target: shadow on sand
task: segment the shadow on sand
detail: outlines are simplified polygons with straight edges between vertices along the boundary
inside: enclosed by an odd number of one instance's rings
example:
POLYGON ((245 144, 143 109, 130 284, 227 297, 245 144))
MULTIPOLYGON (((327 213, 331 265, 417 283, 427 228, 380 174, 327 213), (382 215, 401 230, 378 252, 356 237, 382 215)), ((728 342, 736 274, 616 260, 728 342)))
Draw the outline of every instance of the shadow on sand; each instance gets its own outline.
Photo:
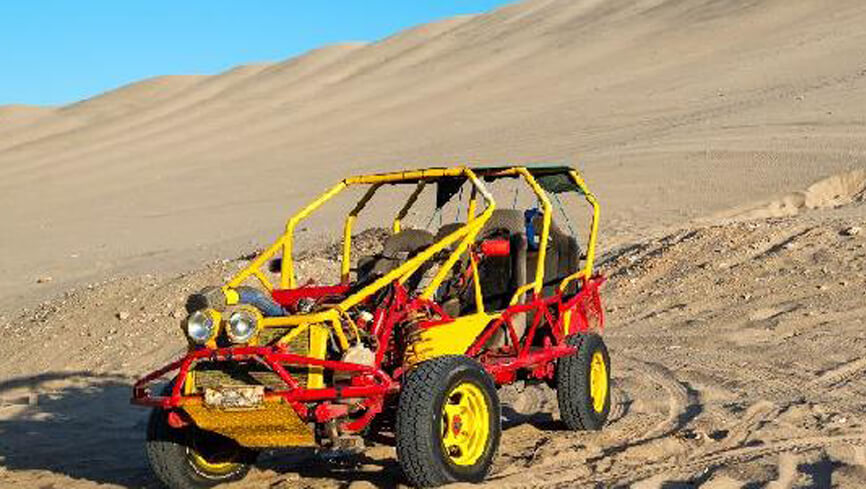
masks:
MULTIPOLYGON (((89 372, 53 372, 34 376, 17 378, 0 382, 0 447, 0 464, 11 471, 45 471, 79 480, 137 488, 157 488, 162 487, 148 468, 144 447, 148 410, 130 405, 131 380, 120 376, 94 374, 89 372), (28 397, 27 392, 39 392, 35 405, 28 397)), ((272 482, 278 487, 294 487, 280 485, 278 480, 296 481, 298 475, 304 478, 331 480, 342 486, 357 480, 366 480, 380 487, 396 487, 403 480, 398 464, 393 457, 374 459, 362 454, 342 457, 323 457, 308 451, 274 451, 262 454, 257 465, 259 469, 276 473, 276 481, 266 481, 254 476, 263 487, 270 487, 272 482)))
POLYGON ((85 372, 52 372, 29 377, 22 377, 0 382, 0 398, 7 401, 0 410, 0 454, 3 466, 10 470, 34 470, 47 471, 77 479, 135 487, 159 487, 147 468, 143 447, 147 411, 134 408, 129 404, 130 380, 118 376, 102 375, 85 372), (27 392, 38 393, 38 397, 30 396, 29 403, 27 392))
MULTIPOLYGON (((89 372, 53 372, 0 382, 0 427, 0 464, 11 471, 45 471, 83 481, 137 488, 157 488, 161 486, 148 468, 144 447, 148 410, 130 405, 131 379, 119 376, 96 374, 89 372), (39 393, 37 397, 28 399, 28 393, 39 393)), ((328 479, 335 485, 343 486, 355 481, 367 481, 378 487, 396 487, 404 481, 392 450, 380 447, 375 458, 365 454, 337 457, 320 456, 308 451, 281 450, 263 453, 257 465, 258 469, 274 474, 273 480, 253 475, 252 486, 273 487, 293 487, 299 483, 297 478, 328 479)), ((527 423, 543 430, 564 430, 564 425, 547 413, 523 415, 504 405, 503 410, 503 430, 527 423)))

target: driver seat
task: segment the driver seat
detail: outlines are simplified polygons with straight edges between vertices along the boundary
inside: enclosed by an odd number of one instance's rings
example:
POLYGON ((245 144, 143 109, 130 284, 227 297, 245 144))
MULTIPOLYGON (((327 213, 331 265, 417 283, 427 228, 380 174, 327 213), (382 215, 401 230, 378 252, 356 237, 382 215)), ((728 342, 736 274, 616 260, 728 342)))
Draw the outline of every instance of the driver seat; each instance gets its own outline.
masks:
MULTIPOLYGON (((406 229, 387 237, 384 242, 382 252, 369 256, 359 258, 357 268, 357 283, 363 283, 385 275, 433 244, 433 234, 423 229, 406 229)), ((415 290, 423 276, 427 265, 419 268, 407 281, 405 285, 409 291, 415 290)))

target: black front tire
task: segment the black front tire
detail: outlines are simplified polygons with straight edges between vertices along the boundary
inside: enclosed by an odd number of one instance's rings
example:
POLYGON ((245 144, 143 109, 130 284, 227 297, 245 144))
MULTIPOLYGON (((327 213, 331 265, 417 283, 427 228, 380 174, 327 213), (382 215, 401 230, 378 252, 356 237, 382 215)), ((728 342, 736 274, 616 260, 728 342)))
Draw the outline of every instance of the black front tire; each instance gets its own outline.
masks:
POLYGON ((401 390, 397 412, 396 429, 397 455, 402 469, 409 483, 417 487, 433 487, 456 482, 481 482, 489 472, 498 449, 501 433, 501 408, 494 382, 478 362, 463 355, 450 355, 429 360, 420 364, 407 374, 401 390), (466 454, 454 445, 446 447, 449 430, 453 430, 453 436, 465 440, 466 454), (450 418, 444 411, 456 412, 464 404, 463 395, 467 405, 475 406, 463 421, 456 414, 450 418), (466 421, 463 431, 461 424, 466 421))
POLYGON ((600 430, 607 420, 610 410, 610 359, 602 337, 596 334, 576 334, 566 338, 566 343, 577 348, 577 353, 559 359, 557 369, 557 395, 561 418, 568 428, 575 431, 588 430, 600 430), (598 385, 599 380, 604 382, 603 394, 598 385), (596 372, 593 377, 593 368, 596 372))
POLYGON ((217 434, 201 430, 192 425, 182 428, 173 428, 167 423, 168 412, 161 409, 154 409, 150 415, 147 432, 146 453, 153 472, 164 485, 171 489, 198 489, 209 488, 223 483, 241 480, 247 475, 257 456, 257 452, 241 446, 229 439, 217 434))

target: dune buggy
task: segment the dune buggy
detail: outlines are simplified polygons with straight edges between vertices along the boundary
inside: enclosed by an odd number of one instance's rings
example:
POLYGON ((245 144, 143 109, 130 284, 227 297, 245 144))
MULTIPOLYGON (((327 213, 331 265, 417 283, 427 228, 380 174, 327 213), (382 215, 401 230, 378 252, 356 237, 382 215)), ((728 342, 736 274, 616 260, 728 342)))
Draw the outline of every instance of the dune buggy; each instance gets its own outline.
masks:
POLYGON ((562 420, 570 430, 600 430, 610 408, 610 360, 601 336, 604 318, 598 290, 605 279, 592 273, 600 207, 576 170, 562 166, 508 166, 502 167, 427 169, 346 178, 288 220, 286 232, 224 286, 206 288, 187 299, 188 317, 181 323, 190 346, 185 356, 143 377, 134 385, 132 403, 152 407, 147 434, 147 455, 160 481, 173 488, 206 487, 244 477, 261 449, 299 446, 323 450, 363 450, 364 442, 375 437, 393 439, 401 468, 410 484, 422 487, 483 480, 490 469, 500 440, 500 406, 496 387, 517 381, 546 382, 556 389, 562 420), (354 185, 367 190, 343 220, 340 273, 331 284, 297 283, 293 257, 294 233, 300 222, 333 197, 354 185), (353 258, 353 224, 376 192, 402 185, 410 185, 408 200, 396 213, 379 253, 353 258), (469 196, 459 222, 441 224, 435 232, 404 228, 403 221, 426 188, 434 188, 437 211, 465 188, 469 196), (586 251, 554 222, 551 198, 573 192, 591 204, 586 251), (486 186, 504 180, 528 189, 536 204, 525 209, 500 209, 486 186))

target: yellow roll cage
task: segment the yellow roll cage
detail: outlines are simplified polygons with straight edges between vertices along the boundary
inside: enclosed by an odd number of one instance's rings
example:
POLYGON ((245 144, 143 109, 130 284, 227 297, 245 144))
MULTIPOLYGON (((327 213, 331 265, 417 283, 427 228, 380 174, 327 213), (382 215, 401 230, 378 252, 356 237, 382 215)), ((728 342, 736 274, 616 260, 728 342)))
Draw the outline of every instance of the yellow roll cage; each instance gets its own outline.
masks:
MULTIPOLYGON (((358 215, 382 185, 416 183, 416 187, 393 220, 392 230, 395 234, 401 230, 401 221, 408 213, 427 184, 451 177, 465 177, 472 185, 466 223, 388 273, 354 293, 330 309, 316 313, 264 318, 263 327, 299 326, 282 338, 279 343, 287 343, 311 325, 326 323, 331 324, 342 349, 348 348, 348 341, 340 320, 344 319, 353 330, 357 328, 346 313, 349 309, 396 280, 402 284, 422 265, 443 250, 460 241, 420 295, 429 299, 447 277, 449 272, 473 242, 496 207, 495 201, 479 178, 479 174, 485 179, 508 177, 522 178, 533 191, 542 206, 543 216, 541 243, 547 243, 552 219, 552 207, 547 195, 527 166, 513 166, 497 168, 438 168, 357 176, 344 179, 299 211, 288 220, 285 231, 276 241, 229 281, 223 288, 228 304, 238 302, 235 289, 251 277, 255 277, 266 290, 272 291, 274 286, 260 268, 282 249, 282 260, 279 289, 292 289, 297 287, 293 262, 294 232, 298 224, 324 204, 352 185, 369 185, 369 188, 344 220, 341 271, 341 280, 348 283, 351 266, 351 246, 353 225, 358 215), (476 216, 479 193, 486 204, 484 211, 476 216)), ((584 268, 560 281, 559 289, 563 290, 573 281, 592 276, 600 209, 598 202, 577 171, 572 168, 563 168, 561 173, 566 174, 583 194, 593 210, 584 268)), ((540 293, 544 284, 544 265, 546 257, 546 246, 540 246, 534 280, 517 288, 510 303, 515 305, 528 290, 540 293)), ((485 313, 475 261, 471 260, 478 312, 485 313)))

